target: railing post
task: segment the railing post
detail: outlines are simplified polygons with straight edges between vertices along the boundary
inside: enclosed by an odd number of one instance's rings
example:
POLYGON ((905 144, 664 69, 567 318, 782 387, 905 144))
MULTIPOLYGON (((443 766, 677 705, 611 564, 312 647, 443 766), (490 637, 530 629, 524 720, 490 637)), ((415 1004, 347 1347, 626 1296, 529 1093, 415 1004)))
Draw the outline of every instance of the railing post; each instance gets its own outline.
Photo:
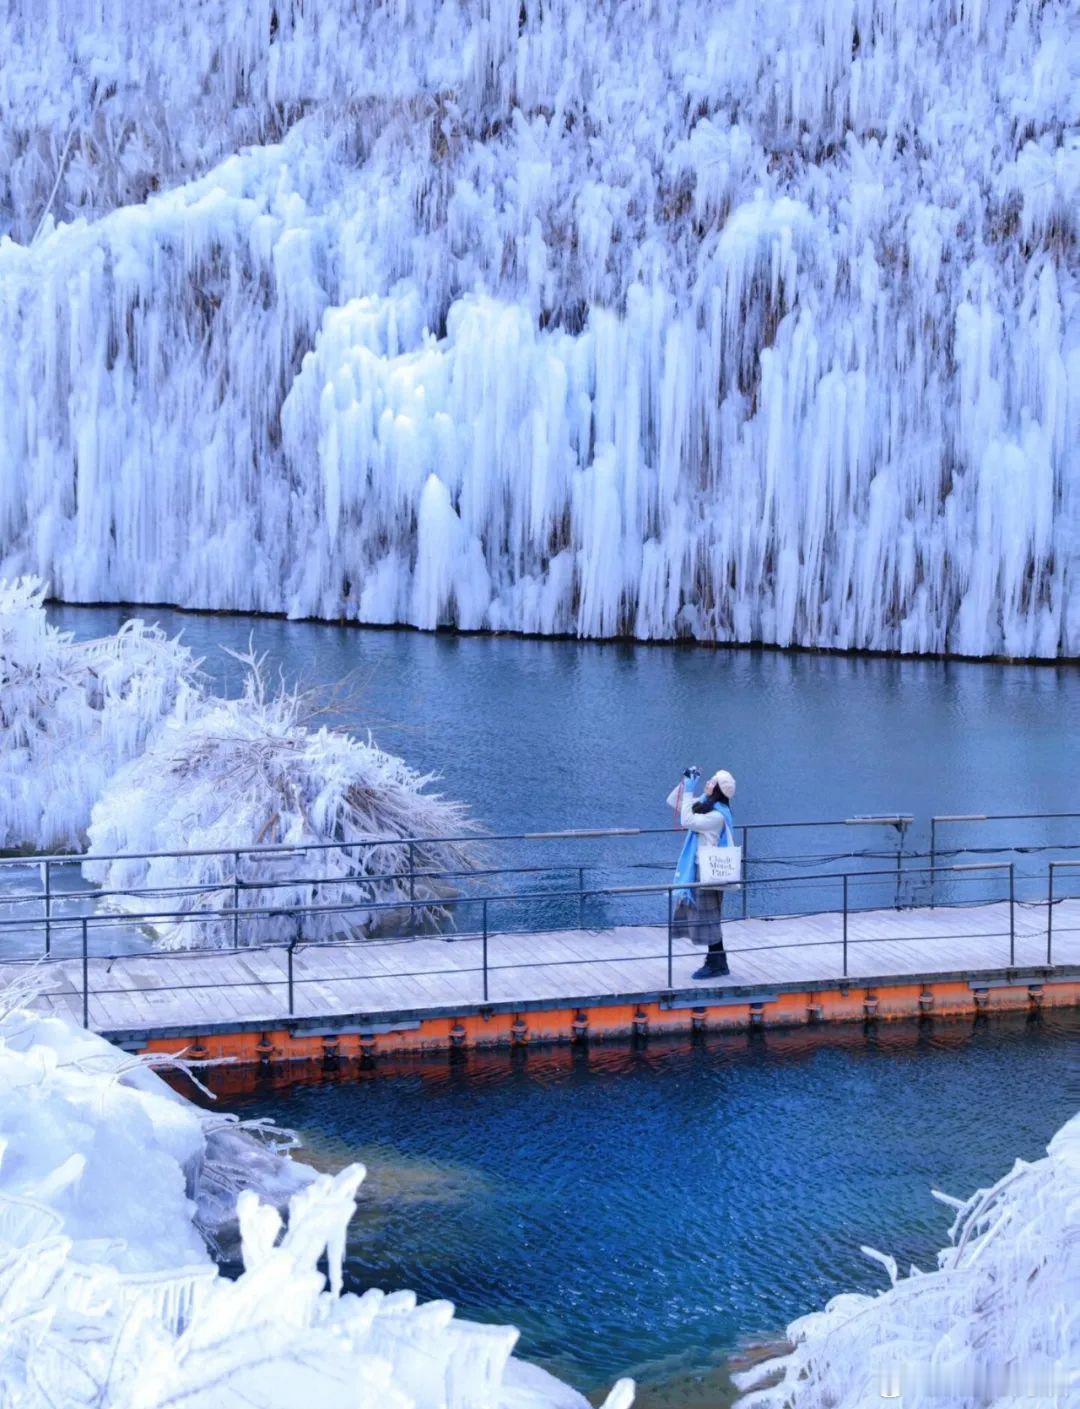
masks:
POLYGON ((489 998, 488 951, 488 900, 485 896, 482 902, 482 953, 483 975, 483 998, 486 1003, 489 998))
POLYGON ((1009 922, 1010 944, 1010 967, 1015 967, 1015 863, 1009 862, 1009 922))
POLYGON ((81 921, 82 975, 82 988, 83 1028, 89 1029, 88 948, 88 918, 84 916, 81 921))
POLYGON ((1047 948, 1046 961, 1048 966, 1052 964, 1052 931, 1054 880, 1055 863, 1051 860, 1048 864, 1047 926, 1047 948))
POLYGON ((743 871, 743 879, 741 903, 741 914, 743 919, 747 919, 748 911, 748 887, 746 883, 748 879, 748 849, 749 829, 745 824, 741 827, 742 835, 743 871))
POLYGON ((897 821, 898 837, 898 847, 896 857, 896 888, 894 909, 901 910, 902 871, 903 845, 905 822, 897 821))
POLYGON ((578 869, 579 891, 579 930, 585 930, 585 904, 584 881, 584 867, 579 865, 578 869))
POLYGON ((240 854, 238 851, 233 853, 234 865, 232 934, 234 951, 238 949, 239 933, 239 874, 240 854))
POLYGON ((293 938, 289 943, 287 949, 287 990, 288 1016, 294 1016, 294 951, 297 939, 293 938))
POLYGON ((936 902, 936 818, 932 817, 930 823, 930 850, 929 854, 930 872, 930 909, 935 908, 936 902))
POLYGON ((844 873, 842 878, 843 884, 843 908, 842 913, 843 917, 842 940, 842 973, 845 979, 848 975, 848 939, 849 879, 848 874, 844 873))
POLYGON ((414 842, 410 839, 408 843, 409 873, 409 934, 415 933, 415 849, 414 842))
POLYGON ((44 943, 45 955, 49 956, 51 952, 51 863, 47 859, 43 864, 44 870, 44 918, 45 938, 44 943))
POLYGON ((673 889, 669 886, 667 891, 667 985, 669 990, 673 988, 673 889))

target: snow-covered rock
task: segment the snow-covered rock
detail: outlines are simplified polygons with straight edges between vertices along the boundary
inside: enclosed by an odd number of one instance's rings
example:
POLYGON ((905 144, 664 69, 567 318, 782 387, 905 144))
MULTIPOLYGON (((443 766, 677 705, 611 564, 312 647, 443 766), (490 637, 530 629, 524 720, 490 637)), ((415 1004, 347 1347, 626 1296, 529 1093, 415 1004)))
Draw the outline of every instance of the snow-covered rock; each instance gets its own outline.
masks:
MULTIPOLYGON (((255 1173, 269 1183, 274 1202, 265 1203, 249 1188, 237 1201, 244 1271, 235 1281, 219 1275, 196 1227, 206 1166, 213 1162, 213 1120, 176 1095, 146 1068, 92 1035, 11 1007, 0 1018, 0 1402, 8 1409, 251 1409, 293 1409, 314 1404, 329 1409, 587 1409, 581 1397, 540 1370, 511 1359, 516 1331, 459 1322, 445 1301, 419 1305, 409 1292, 342 1294, 342 1257, 363 1169, 355 1164, 334 1177, 316 1176, 275 1154, 268 1177, 266 1144, 233 1124, 234 1156, 255 1151, 255 1163, 232 1165, 238 1182, 255 1173), (287 1230, 274 1204, 291 1193, 287 1230), (329 1278, 317 1265, 325 1252, 329 1278)), ((628 1409, 633 1385, 621 1381, 607 1401, 611 1409, 628 1409)))
POLYGON ((401 4, 137 0, 9 0, 0 13, 0 218, 13 234, 0 248, 0 571, 43 573, 68 600, 155 600, 378 622, 823 645, 1049 657, 1080 652, 1077 276, 1080 87, 1070 0, 792 0, 679 0, 414 0, 401 4))
POLYGON ((1003 1179, 963 1201, 936 1195, 958 1209, 949 1247, 939 1254, 937 1270, 899 1276, 895 1260, 867 1248, 863 1251, 884 1265, 892 1286, 877 1296, 849 1294, 835 1297, 823 1311, 801 1318, 788 1328, 792 1352, 734 1377, 746 1394, 739 1409, 864 1409, 868 1405, 894 1401, 909 1409, 963 1409, 969 1406, 1048 1406, 1076 1403, 1080 1360, 1080 1120, 1077 1114, 1051 1140, 1045 1157, 1031 1164, 1020 1160, 1003 1179))

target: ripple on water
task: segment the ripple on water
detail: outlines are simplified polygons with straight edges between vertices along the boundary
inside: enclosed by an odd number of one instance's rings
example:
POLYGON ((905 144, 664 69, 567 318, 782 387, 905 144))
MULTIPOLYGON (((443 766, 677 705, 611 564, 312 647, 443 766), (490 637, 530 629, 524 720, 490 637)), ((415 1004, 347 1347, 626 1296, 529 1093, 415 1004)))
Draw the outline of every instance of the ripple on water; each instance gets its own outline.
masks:
POLYGON ((623 1372, 639 1377, 643 1409, 716 1409, 730 1392, 726 1361, 736 1348, 775 1340, 788 1322, 843 1289, 877 1290, 883 1274, 857 1251, 866 1242, 927 1267, 946 1238, 950 1214, 930 1198, 931 1185, 961 1195, 999 1176, 1017 1156, 1035 1158, 1077 1104, 1069 1044, 1080 1032, 1076 1013, 1042 1019, 883 1025, 868 1037, 861 1028, 649 1042, 646 1046, 462 1054, 398 1062, 396 1075, 366 1074, 229 1101, 245 1114, 267 1114, 301 1132, 313 1163, 329 1169, 360 1158, 370 1170, 349 1246, 348 1274, 353 1286, 413 1287, 423 1298, 448 1297, 470 1318, 518 1324, 523 1352, 592 1394, 623 1372))

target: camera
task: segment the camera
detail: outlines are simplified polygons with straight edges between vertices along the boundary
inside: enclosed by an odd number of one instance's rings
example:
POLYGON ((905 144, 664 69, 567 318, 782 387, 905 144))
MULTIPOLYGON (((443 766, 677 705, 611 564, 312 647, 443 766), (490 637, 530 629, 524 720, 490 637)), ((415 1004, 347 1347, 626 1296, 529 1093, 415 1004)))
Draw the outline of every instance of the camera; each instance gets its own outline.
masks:
POLYGON ((700 769, 695 766, 690 766, 685 769, 683 774, 684 778, 691 781, 700 778, 700 769))

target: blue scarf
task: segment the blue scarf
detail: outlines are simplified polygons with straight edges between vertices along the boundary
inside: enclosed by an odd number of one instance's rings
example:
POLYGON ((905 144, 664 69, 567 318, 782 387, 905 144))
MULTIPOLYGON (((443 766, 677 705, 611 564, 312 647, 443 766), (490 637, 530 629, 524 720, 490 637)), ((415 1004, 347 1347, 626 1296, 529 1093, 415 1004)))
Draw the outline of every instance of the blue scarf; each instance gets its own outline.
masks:
MULTIPOLYGON (((676 886, 689 887, 697 883, 697 855, 700 837, 697 832, 688 830, 685 841, 676 866, 674 880, 676 886)), ((714 801, 710 810, 723 812, 727 825, 726 829, 718 840, 718 844, 726 846, 731 844, 730 838, 733 832, 733 820, 730 808, 726 803, 714 801)), ((674 892, 674 903, 694 906, 697 902, 697 890, 681 889, 674 892)), ((683 785, 695 797, 701 787, 701 779, 694 779, 683 785)))

